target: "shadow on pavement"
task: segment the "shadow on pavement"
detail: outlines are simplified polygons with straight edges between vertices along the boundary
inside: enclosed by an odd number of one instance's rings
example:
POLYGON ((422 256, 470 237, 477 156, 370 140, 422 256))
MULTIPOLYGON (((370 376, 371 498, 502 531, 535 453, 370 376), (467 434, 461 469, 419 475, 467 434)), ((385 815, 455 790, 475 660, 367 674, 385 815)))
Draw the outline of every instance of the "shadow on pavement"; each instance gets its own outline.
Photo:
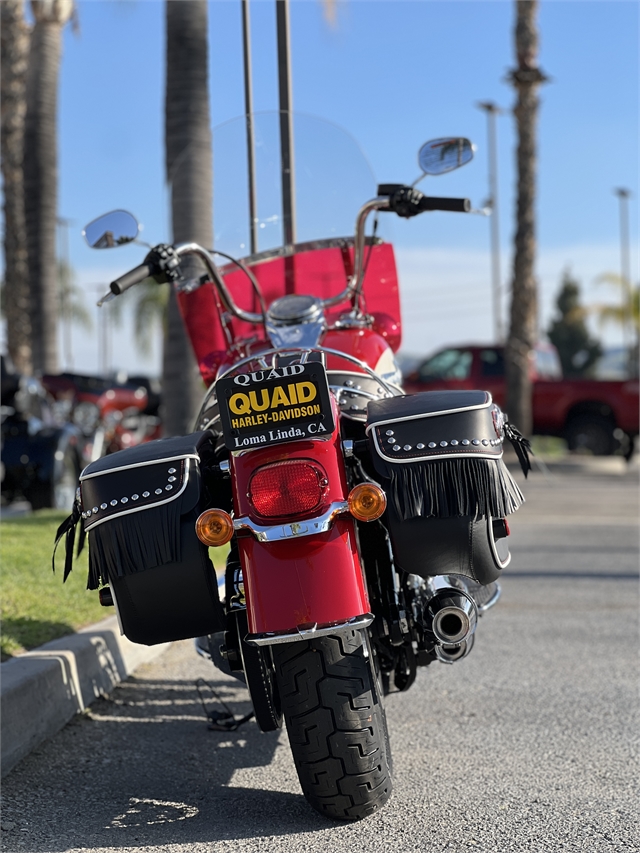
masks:
MULTIPOLYGON (((334 826, 312 810, 302 796, 288 755, 276 778, 269 769, 283 733, 261 733, 253 720, 231 734, 210 731, 193 679, 186 675, 185 680, 148 680, 134 677, 118 686, 109 699, 98 700, 88 713, 76 718, 56 737, 27 758, 3 782, 2 840, 5 853, 22 850, 32 853, 56 853, 72 849, 159 847, 172 844, 189 844, 327 830, 334 826), (254 775, 244 772, 255 770, 256 788, 250 787, 254 775), (235 788, 232 776, 239 771, 240 777, 235 788), (265 786, 290 790, 265 790, 265 786)), ((233 679, 209 679, 219 696, 230 705, 237 717, 251 710, 246 689, 233 679)))

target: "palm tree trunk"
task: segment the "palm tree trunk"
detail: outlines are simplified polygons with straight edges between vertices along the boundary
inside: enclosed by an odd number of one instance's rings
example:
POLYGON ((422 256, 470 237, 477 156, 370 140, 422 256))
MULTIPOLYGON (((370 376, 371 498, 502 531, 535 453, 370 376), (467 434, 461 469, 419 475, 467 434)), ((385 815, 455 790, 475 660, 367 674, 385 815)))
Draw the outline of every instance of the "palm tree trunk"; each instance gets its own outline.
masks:
POLYGON ((536 170, 537 163, 536 136, 537 115, 539 104, 538 87, 546 78, 537 67, 538 37, 535 20, 538 0, 516 0, 517 18, 515 33, 515 41, 518 67, 509 75, 517 93, 515 112, 518 134, 517 163, 518 178, 517 201, 517 228, 516 232, 509 334, 506 347, 507 409, 510 418, 526 436, 532 433, 532 389, 530 375, 530 357, 536 342, 537 328, 537 285, 534 272, 536 248, 535 213, 536 170))
POLYGON ((27 256, 27 242, 24 200, 23 163, 24 126, 26 108, 26 82, 29 48, 29 29, 24 20, 24 0, 4 0, 0 5, 1 33, 0 60, 2 116, 1 125, 1 154, 4 189, 4 229, 5 271, 4 309, 7 321, 7 346, 9 354, 19 372, 29 375, 32 371, 30 307, 27 256))
MULTIPOLYGON (((166 0, 167 37, 165 123, 166 171, 171 190, 171 210, 174 242, 194 241, 210 248, 213 242, 212 171, 212 155, 208 89, 207 0, 166 0)), ((163 364, 163 422, 165 435, 183 434, 191 430, 203 388, 193 351, 172 289, 169 301, 163 364)))
POLYGON ((24 177, 32 335, 33 366, 36 371, 52 373, 58 371, 58 347, 57 343, 58 307, 56 256, 57 186, 57 99, 62 30, 73 12, 73 0, 31 0, 35 21, 31 37, 27 86, 27 109, 25 123, 24 154, 24 177))

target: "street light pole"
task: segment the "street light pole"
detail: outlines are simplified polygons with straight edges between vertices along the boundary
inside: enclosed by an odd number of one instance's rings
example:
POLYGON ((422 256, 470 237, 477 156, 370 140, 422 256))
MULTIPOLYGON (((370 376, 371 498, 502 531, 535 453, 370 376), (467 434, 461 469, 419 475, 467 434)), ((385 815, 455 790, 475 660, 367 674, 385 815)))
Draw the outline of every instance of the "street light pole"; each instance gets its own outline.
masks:
POLYGON ((632 369, 631 358, 632 337, 633 331, 628 328, 632 321, 632 294, 629 234, 629 217, 628 202, 632 192, 625 188, 617 188, 613 191, 619 200, 620 240, 620 264, 622 284, 623 316, 622 330, 623 334, 623 345, 627 355, 628 367, 632 369))
POLYGON ((504 332, 502 314, 499 223, 498 200, 498 174, 497 149, 496 116, 503 112, 495 103, 488 101, 478 103, 477 106, 485 112, 487 116, 488 146, 489 160, 489 184, 490 196, 488 205, 491 211, 490 222, 491 244, 492 290, 494 334, 497 343, 504 343, 504 332))

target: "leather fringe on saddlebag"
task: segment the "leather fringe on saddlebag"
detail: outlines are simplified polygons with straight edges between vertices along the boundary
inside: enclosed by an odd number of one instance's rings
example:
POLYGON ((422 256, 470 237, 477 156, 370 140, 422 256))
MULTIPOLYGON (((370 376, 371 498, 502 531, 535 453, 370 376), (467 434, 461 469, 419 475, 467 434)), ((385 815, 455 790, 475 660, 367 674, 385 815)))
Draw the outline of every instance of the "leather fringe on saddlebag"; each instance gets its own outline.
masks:
POLYGON ((71 517, 60 527, 59 534, 67 534, 67 559, 69 570, 73 538, 69 541, 69 527, 78 516, 89 541, 89 590, 109 583, 123 631, 130 640, 148 645, 206 634, 223 629, 224 619, 218 593, 216 576, 206 548, 195 535, 195 521, 204 507, 201 460, 212 452, 210 431, 187 436, 154 441, 107 456, 87 466, 80 477, 80 501, 71 517))
POLYGON ((519 458, 527 459, 522 470, 528 471, 527 441, 514 429, 507 427, 503 413, 493 402, 489 393, 481 391, 428 392, 371 402, 368 407, 367 429, 373 463, 387 493, 389 507, 387 517, 396 564, 403 570, 425 576, 452 573, 464 574, 484 584, 496 579, 509 560, 504 519, 519 508, 525 498, 502 460, 504 439, 519 440, 519 458))

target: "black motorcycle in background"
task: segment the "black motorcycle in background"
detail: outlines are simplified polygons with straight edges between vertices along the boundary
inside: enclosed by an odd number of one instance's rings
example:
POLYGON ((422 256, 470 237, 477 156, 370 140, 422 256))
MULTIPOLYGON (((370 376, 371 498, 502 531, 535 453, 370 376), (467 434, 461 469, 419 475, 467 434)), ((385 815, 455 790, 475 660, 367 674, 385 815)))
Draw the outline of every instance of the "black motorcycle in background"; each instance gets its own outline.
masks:
POLYGON ((24 497, 34 510, 45 508, 69 509, 72 505, 78 476, 86 461, 83 457, 85 438, 77 426, 64 420, 57 409, 54 402, 41 383, 36 378, 19 374, 6 356, 1 356, 1 370, 2 390, 1 400, 2 484, 1 488, 3 505, 24 497))

